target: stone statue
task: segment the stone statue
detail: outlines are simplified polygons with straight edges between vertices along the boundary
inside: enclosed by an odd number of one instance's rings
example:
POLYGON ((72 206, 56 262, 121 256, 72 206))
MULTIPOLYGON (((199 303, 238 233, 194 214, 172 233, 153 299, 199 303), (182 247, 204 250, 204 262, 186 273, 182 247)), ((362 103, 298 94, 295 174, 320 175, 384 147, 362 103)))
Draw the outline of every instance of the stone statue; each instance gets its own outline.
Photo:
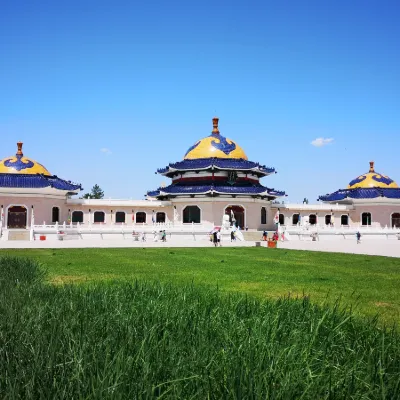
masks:
POLYGON ((222 223, 222 229, 225 230, 230 230, 230 226, 231 227, 229 215, 225 214, 224 216, 223 214, 222 223))
POLYGON ((179 214, 176 209, 175 207, 174 210, 174 222, 178 222, 179 220, 179 214))

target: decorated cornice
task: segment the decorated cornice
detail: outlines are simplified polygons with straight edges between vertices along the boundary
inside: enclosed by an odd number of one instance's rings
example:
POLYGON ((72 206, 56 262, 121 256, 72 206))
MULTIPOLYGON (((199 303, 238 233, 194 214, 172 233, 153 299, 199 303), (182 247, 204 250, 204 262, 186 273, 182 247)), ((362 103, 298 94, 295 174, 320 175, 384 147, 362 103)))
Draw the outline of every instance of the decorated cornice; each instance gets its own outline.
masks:
POLYGON ((265 196, 273 198, 278 197, 285 196, 285 192, 265 187, 261 185, 245 186, 215 185, 171 185, 166 187, 158 189, 154 191, 150 191, 146 194, 150 197, 161 197, 171 195, 188 195, 209 194, 213 193, 218 194, 245 195, 254 195, 265 196))
POLYGON ((167 176, 171 175, 177 172, 204 170, 211 170, 215 169, 224 170, 247 171, 251 171, 255 172, 261 176, 265 176, 276 173, 275 169, 258 163, 242 159, 226 158, 227 159, 215 158, 200 158, 198 159, 189 159, 169 164, 167 167, 158 169, 157 173, 167 176))

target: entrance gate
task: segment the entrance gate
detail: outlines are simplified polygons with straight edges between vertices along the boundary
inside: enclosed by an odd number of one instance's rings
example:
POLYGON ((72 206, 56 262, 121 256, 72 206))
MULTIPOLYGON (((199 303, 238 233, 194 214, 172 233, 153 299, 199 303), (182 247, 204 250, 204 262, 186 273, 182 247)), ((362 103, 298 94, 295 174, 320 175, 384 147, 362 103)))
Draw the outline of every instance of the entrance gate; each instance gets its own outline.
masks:
POLYGON ((26 229, 27 225, 27 209, 23 206, 13 206, 8 208, 8 220, 7 227, 10 229, 26 229))
POLYGON ((225 210, 225 214, 229 215, 230 221, 232 225, 232 221, 234 217, 235 220, 235 225, 243 230, 245 227, 245 211, 243 207, 239 205, 231 205, 233 206, 228 206, 225 210))

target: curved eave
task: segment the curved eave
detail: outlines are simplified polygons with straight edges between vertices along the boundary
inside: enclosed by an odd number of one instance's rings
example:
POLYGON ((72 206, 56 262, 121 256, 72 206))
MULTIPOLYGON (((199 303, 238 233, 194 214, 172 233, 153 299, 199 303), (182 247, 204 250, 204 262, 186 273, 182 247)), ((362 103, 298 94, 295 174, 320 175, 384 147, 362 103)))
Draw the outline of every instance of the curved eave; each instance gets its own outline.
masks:
POLYGON ((169 168, 164 172, 157 171, 158 174, 165 176, 169 178, 172 178, 174 174, 178 173, 182 173, 189 172, 213 170, 224 171, 231 171, 229 170, 245 172, 247 171, 250 172, 257 174, 260 177, 264 177, 272 174, 277 173, 277 171, 265 172, 257 168, 252 168, 248 169, 242 168, 223 168, 216 166, 210 166, 205 168, 189 169, 181 169, 169 168))
POLYGON ((75 194, 82 190, 83 190, 81 185, 72 183, 72 182, 61 179, 56 176, 49 176, 41 174, 32 175, 26 174, 0 174, 0 189, 22 189, 33 190, 31 189, 39 190, 49 188, 53 189, 53 190, 67 194, 75 194))
POLYGON ((176 186, 172 185, 167 187, 158 189, 154 191, 149 191, 147 194, 148 197, 170 196, 181 195, 195 195, 218 194, 222 195, 226 194, 233 195, 237 195, 258 196, 275 198, 285 196, 285 192, 276 190, 261 186, 245 187, 217 186, 213 186, 209 185, 205 186, 176 186))
POLYGON ((318 201, 330 202, 339 201, 349 199, 353 200, 360 199, 372 199, 379 198, 400 199, 400 188, 357 188, 353 189, 342 189, 332 193, 325 195, 319 196, 318 201))
POLYGON ((263 177, 277 172, 274 168, 264 166, 254 162, 242 159, 224 159, 212 158, 210 159, 206 159, 186 160, 174 163, 170 163, 167 167, 158 169, 156 173, 169 177, 175 173, 192 171, 213 170, 224 170, 247 171, 256 173, 263 177))

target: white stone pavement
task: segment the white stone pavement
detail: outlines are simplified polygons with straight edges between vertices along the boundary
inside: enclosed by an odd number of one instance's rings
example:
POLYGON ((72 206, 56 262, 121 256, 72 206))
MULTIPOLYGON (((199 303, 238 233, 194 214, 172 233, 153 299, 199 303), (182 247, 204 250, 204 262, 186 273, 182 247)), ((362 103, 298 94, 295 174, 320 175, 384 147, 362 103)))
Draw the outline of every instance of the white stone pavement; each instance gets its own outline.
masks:
MULTIPOLYGON (((400 240, 384 240, 380 239, 376 240, 371 239, 363 241, 358 245, 355 238, 354 240, 345 240, 319 241, 315 242, 309 241, 301 241, 281 242, 277 243, 279 248, 299 250, 321 251, 328 252, 350 253, 355 254, 375 255, 391 257, 400 257, 400 240)), ((399 267, 400 265, 400 259, 399 261, 399 267)))
MULTIPOLYGON (((155 247, 159 248, 182 247, 213 247, 212 243, 206 240, 201 240, 197 241, 177 238, 169 240, 166 242, 156 242, 152 241, 142 242, 135 241, 128 239, 101 240, 97 239, 89 240, 42 241, 0 241, 0 249, 24 249, 47 248, 145 248, 155 247)), ((358 245, 355 240, 339 240, 335 241, 322 241, 318 242, 304 241, 278 242, 278 248, 288 249, 318 251, 348 253, 385 256, 394 257, 400 257, 400 241, 396 240, 367 240, 363 241, 358 245)), ((251 241, 237 241, 233 243, 227 241, 222 243, 222 247, 254 247, 257 242, 251 241)), ((262 247, 266 245, 266 242, 261 242, 262 247)))

